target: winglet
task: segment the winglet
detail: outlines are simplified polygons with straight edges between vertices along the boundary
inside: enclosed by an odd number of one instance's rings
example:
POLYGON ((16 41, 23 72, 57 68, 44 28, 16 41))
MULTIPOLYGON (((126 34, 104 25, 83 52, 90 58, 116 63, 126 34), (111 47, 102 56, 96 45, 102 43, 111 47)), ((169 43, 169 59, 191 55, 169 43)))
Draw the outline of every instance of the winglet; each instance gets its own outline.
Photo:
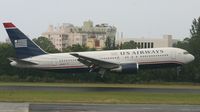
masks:
POLYGON ((16 27, 13 23, 9 22, 5 23, 3 23, 3 24, 6 29, 9 28, 16 28, 16 27))

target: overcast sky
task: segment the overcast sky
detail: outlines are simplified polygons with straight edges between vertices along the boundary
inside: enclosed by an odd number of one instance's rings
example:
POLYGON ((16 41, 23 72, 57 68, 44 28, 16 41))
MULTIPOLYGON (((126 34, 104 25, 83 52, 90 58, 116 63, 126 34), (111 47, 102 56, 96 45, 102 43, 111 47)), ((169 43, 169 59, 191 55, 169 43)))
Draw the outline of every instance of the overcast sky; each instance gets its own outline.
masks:
MULTIPOLYGON (((47 30, 49 24, 58 25, 64 23, 71 23, 77 26, 82 25, 82 22, 86 20, 93 20, 94 24, 105 23, 116 26, 119 32, 124 32, 124 37, 144 37, 148 38, 159 37, 161 38, 163 34, 169 34, 173 35, 173 37, 181 39, 190 36, 189 31, 193 18, 198 18, 200 15, 200 0, 0 0, 0 23, 10 21, 17 25, 24 33, 32 38, 38 37, 43 32, 47 30)), ((4 41, 7 36, 2 24, 0 26, 0 41, 4 41)))

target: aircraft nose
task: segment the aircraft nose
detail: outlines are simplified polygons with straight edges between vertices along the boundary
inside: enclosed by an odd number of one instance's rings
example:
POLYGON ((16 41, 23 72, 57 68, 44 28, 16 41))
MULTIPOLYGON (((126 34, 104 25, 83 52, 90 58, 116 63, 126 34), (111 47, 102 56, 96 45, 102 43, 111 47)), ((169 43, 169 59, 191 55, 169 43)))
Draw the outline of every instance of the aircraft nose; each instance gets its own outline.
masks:
POLYGON ((192 54, 191 54, 190 58, 192 62, 195 58, 192 54))
POLYGON ((196 58, 191 54, 189 54, 185 56, 185 63, 187 63, 191 62, 196 58))

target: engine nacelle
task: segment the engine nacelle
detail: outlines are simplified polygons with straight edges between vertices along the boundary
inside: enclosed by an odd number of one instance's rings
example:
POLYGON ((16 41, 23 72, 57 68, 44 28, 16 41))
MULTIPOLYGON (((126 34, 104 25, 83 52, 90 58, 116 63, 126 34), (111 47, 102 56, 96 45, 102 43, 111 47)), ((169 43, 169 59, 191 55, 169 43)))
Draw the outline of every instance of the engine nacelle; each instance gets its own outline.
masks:
POLYGON ((132 63, 128 64, 122 64, 117 68, 111 69, 111 71, 116 72, 130 73, 137 73, 138 69, 139 69, 139 65, 136 63, 132 63))

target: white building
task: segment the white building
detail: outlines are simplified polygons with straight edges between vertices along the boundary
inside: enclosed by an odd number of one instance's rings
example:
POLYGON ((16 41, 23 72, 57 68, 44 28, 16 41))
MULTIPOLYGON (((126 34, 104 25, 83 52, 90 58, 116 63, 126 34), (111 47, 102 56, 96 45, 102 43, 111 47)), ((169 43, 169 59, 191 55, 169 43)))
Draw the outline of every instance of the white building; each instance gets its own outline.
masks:
MULTIPOLYGON (((64 23, 63 25, 56 27, 55 27, 52 25, 50 25, 47 32, 42 33, 42 37, 43 36, 49 39, 58 50, 62 51, 63 49, 64 48, 65 48, 71 45, 70 43, 74 42, 74 40, 79 40, 77 39, 81 38, 81 35, 75 34, 75 35, 73 34, 71 29, 73 28, 73 25, 64 23)), ((78 43, 81 45, 83 44, 78 43)))
POLYGON ((173 39, 172 36, 173 35, 163 35, 163 37, 161 38, 126 38, 122 40, 119 40, 118 43, 122 43, 127 42, 132 40, 132 41, 136 42, 136 43, 139 49, 140 48, 152 48, 167 47, 172 47, 174 43, 176 43, 178 40, 173 39))
POLYGON ((42 33, 42 36, 47 37, 54 45, 57 49, 61 51, 65 48, 74 44, 86 45, 87 46, 90 48, 96 48, 100 49, 104 47, 105 46, 104 42, 106 41, 106 38, 111 38, 112 43, 116 42, 115 41, 116 28, 113 26, 109 26, 108 24, 104 24, 93 26, 93 22, 89 20, 84 22, 82 27, 78 27, 71 25, 73 24, 65 23, 60 26, 56 27, 55 27, 52 25, 50 25, 47 32, 42 33), (95 41, 91 41, 91 38, 95 39, 95 41), (91 42, 95 42, 96 43, 91 43, 91 42))

